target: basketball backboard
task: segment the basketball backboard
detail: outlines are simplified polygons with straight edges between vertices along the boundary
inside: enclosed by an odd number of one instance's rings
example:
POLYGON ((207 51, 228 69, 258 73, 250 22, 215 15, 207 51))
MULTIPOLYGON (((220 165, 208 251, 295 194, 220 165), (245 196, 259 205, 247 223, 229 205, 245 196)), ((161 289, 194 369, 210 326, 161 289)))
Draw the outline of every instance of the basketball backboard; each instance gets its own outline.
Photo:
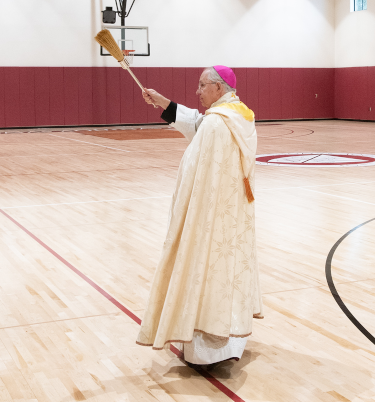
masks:
MULTIPOLYGON (((119 46, 121 50, 134 50, 133 56, 150 56, 150 48, 148 31, 148 27, 132 26, 116 26, 107 24, 103 24, 101 29, 108 29, 111 33, 119 46)), ((111 56, 105 49, 101 47, 100 50, 100 54, 103 56, 111 56)))

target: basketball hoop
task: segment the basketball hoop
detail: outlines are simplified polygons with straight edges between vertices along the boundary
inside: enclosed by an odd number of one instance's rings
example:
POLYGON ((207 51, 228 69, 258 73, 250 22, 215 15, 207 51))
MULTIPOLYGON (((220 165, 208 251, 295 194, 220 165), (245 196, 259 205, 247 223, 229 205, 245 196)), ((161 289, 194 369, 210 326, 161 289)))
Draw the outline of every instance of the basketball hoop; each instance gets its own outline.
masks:
POLYGON ((129 65, 133 63, 133 58, 134 54, 131 54, 131 52, 135 52, 135 50, 122 50, 123 54, 124 52, 124 57, 127 62, 129 65))

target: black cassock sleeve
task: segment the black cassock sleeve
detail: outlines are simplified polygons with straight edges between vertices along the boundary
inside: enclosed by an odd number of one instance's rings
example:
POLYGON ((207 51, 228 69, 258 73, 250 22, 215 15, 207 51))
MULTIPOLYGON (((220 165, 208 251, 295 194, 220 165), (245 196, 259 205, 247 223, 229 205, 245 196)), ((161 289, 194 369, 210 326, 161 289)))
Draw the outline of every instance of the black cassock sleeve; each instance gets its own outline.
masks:
POLYGON ((163 112, 161 115, 161 118, 165 121, 170 124, 175 122, 176 121, 177 105, 177 104, 171 101, 169 105, 163 112))

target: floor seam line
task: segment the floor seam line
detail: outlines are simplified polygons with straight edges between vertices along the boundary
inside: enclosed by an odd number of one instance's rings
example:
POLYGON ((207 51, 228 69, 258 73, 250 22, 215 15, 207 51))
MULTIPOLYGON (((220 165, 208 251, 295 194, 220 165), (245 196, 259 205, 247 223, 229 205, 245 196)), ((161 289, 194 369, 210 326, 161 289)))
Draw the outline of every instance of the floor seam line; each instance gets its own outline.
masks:
POLYGON ((307 191, 308 191, 321 194, 327 195, 332 197, 339 198, 351 201, 362 203, 370 205, 374 205, 375 207, 375 204, 373 203, 368 202, 356 199, 348 198, 349 197, 340 196, 332 194, 319 191, 308 189, 310 188, 301 188, 303 189, 307 191))
POLYGON ((55 137, 69 140, 79 142, 85 143, 90 145, 97 146, 118 151, 130 153, 135 151, 124 150, 107 146, 102 145, 89 142, 75 139, 70 138, 53 134, 47 134, 47 135, 55 137))
POLYGON ((0 327, 0 330, 4 330, 8 329, 26 327, 36 325, 41 325, 69 321, 82 319, 100 317, 101 317, 120 314, 117 312, 112 312, 114 313, 110 313, 95 315, 78 317, 74 317, 65 319, 58 320, 54 320, 42 322, 31 323, 18 325, 14 326, 0 327))
MULTIPOLYGON (((340 183, 325 185, 307 186, 293 187, 281 188, 277 188, 261 189, 255 190, 255 193, 265 191, 281 190, 302 189, 315 192, 329 195, 342 198, 340 196, 334 195, 327 193, 311 190, 309 189, 312 187, 340 186, 341 185, 356 184, 358 185, 375 183, 375 181, 369 181, 371 182, 352 183, 354 182, 344 183, 340 183)), ((0 208, 5 209, 24 208, 38 206, 38 207, 55 205, 53 206, 62 205, 73 205, 74 203, 78 204, 80 203, 82 204, 87 203, 112 202, 128 200, 129 199, 114 199, 109 201, 108 200, 86 201, 78 201, 70 204, 70 203, 43 204, 27 206, 23 206, 1 207, 0 208)), ((365 202, 360 200, 354 200, 360 202, 365 202)), ((375 204, 370 203, 371 205, 375 205, 375 204)), ((167 196, 170 197, 172 196, 167 196)))
POLYGON ((0 207, 0 209, 18 209, 22 208, 43 207, 50 206, 71 205, 84 204, 95 203, 110 202, 129 201, 138 200, 155 199, 170 198, 173 196, 171 195, 166 195, 164 196, 140 197, 119 199, 91 201, 80 201, 69 203, 36 204, 26 206, 4 207, 0 207))

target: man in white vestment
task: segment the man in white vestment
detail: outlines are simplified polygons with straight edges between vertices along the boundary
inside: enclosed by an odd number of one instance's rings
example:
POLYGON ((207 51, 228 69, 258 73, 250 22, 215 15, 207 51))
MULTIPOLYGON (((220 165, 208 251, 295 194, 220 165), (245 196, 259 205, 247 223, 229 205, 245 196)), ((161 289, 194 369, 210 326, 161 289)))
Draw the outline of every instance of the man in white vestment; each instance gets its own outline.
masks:
POLYGON ((204 115, 195 110, 170 101, 152 89, 146 89, 143 95, 147 103, 153 103, 164 109, 162 118, 183 134, 190 143, 185 152, 180 164, 176 187, 171 204, 168 230, 160 261, 156 270, 147 306, 137 340, 138 344, 160 349, 172 342, 179 344, 186 362, 195 365, 208 365, 233 358, 237 360, 242 356, 247 340, 252 331, 253 318, 263 318, 256 247, 254 212, 254 178, 257 141, 254 114, 236 95, 236 76, 230 68, 223 66, 214 66, 204 70, 200 78, 197 93, 203 106, 207 108, 204 115))

